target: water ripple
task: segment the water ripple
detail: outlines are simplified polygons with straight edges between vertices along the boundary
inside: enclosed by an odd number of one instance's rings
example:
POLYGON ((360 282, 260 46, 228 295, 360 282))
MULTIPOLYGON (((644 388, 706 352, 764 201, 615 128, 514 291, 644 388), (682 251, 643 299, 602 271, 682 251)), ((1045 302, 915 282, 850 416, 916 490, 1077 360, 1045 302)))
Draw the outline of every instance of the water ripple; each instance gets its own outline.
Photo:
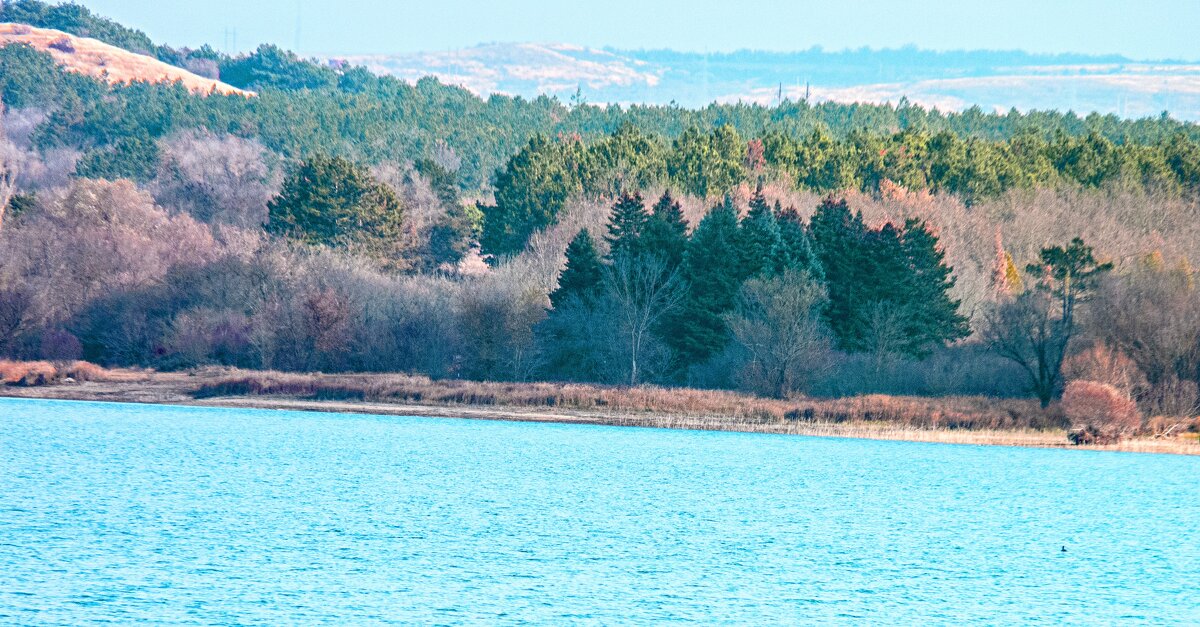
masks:
POLYGON ((716 624, 870 623, 989 624, 1093 623, 1200 624, 1200 460, 1183 457, 881 442, 663 430, 0 399, 0 624, 652 624, 671 621, 716 624))

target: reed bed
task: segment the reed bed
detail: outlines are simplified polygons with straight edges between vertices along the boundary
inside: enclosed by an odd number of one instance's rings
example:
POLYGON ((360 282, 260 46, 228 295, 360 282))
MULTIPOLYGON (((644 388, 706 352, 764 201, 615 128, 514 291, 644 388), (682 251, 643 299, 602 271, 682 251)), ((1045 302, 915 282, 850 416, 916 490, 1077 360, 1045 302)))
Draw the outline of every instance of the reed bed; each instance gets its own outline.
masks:
POLYGON ((194 394, 199 399, 228 396, 268 396, 330 401, 550 408, 628 414, 633 419, 639 414, 654 414, 656 423, 681 420, 680 424, 662 425, 686 428, 705 428, 734 421, 741 428, 749 425, 879 423, 922 429, 980 430, 1060 429, 1066 426, 1060 413, 1043 411, 1034 402, 1021 399, 996 399, 980 397, 905 397, 871 395, 832 399, 771 399, 724 391, 648 386, 631 387, 546 383, 511 383, 452 380, 435 380, 422 376, 390 374, 357 374, 337 375, 234 371, 202 383, 194 394), (702 426, 702 421, 714 421, 714 425, 702 426))

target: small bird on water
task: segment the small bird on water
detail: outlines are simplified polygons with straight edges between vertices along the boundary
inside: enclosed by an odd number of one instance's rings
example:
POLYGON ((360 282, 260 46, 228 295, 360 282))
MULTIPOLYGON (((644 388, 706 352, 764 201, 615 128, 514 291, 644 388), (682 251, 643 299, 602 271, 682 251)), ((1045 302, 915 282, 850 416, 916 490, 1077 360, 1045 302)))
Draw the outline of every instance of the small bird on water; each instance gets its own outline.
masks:
POLYGON ((1068 552, 1064 544, 1061 549, 1061 552, 1068 552))

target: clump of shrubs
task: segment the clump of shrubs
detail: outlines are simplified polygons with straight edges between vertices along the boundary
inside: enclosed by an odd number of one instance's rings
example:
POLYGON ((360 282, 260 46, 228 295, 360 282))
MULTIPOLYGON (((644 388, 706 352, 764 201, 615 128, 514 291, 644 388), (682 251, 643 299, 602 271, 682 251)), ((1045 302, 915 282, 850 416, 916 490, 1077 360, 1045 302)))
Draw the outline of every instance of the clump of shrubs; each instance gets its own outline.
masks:
POLYGON ((68 37, 63 37, 55 40, 49 44, 50 48, 66 53, 71 54, 76 51, 72 41, 68 37))
POLYGON ((1136 432, 1142 425, 1142 417, 1134 400, 1111 384, 1086 380, 1076 380, 1068 383, 1063 393, 1061 405, 1072 427, 1067 436, 1074 445, 1113 443, 1136 432))

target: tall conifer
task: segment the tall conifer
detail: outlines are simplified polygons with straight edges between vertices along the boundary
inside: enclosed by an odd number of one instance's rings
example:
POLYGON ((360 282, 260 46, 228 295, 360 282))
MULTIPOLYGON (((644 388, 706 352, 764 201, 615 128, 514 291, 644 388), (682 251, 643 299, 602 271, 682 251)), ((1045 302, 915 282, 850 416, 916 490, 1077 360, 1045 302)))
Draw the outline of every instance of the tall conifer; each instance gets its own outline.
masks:
POLYGON ((738 219, 731 200, 727 200, 723 204, 713 208, 697 226, 689 243, 683 262, 683 275, 688 286, 688 293, 681 311, 675 318, 667 339, 684 365, 701 363, 722 349, 728 341, 728 330, 723 316, 735 306, 737 294, 742 282, 738 235, 738 219))
POLYGON ((844 199, 835 199, 831 196, 826 198, 818 207, 810 223, 810 227, 818 258, 824 270, 829 299, 827 318, 841 348, 851 350, 857 348, 861 339, 861 333, 858 322, 860 309, 862 305, 862 281, 867 262, 864 241, 867 229, 860 214, 852 213, 844 199))
POLYGON ((688 243, 687 223, 683 216, 682 206, 672 196, 668 189, 660 198, 655 205, 642 237, 642 249, 663 258, 671 269, 678 268, 682 262, 688 243))
POLYGON ((905 261, 901 283, 905 288, 903 299, 906 303, 909 319, 906 328, 905 352, 917 356, 925 355, 931 347, 960 339, 970 334, 967 319, 959 313, 960 301, 952 298, 949 294, 955 283, 951 268, 945 263, 944 254, 938 247, 937 238, 922 220, 910 219, 905 223, 901 236, 901 246, 905 261))
POLYGON ((780 232, 774 213, 764 197, 760 183, 749 203, 749 211, 739 226, 738 239, 742 278, 750 277, 772 272, 777 268, 776 257, 782 251, 780 232))
POLYGON ((640 251, 639 241, 645 230, 650 217, 646 210, 642 197, 639 193, 630 194, 625 192, 613 206, 608 225, 608 234, 606 238, 610 246, 609 259, 614 260, 624 255, 637 255, 640 251))
POLYGON ((776 256, 777 272, 782 273, 788 270, 804 271, 810 276, 820 280, 824 280, 824 270, 816 254, 810 231, 797 210, 790 206, 786 209, 781 209, 777 200, 775 208, 780 234, 780 251, 776 256))
POLYGON ((593 304, 600 290, 603 276, 601 261, 592 238, 587 230, 583 229, 572 239, 566 250, 566 265, 559 278, 558 286, 549 296, 552 306, 558 308, 573 296, 586 305, 593 304))

